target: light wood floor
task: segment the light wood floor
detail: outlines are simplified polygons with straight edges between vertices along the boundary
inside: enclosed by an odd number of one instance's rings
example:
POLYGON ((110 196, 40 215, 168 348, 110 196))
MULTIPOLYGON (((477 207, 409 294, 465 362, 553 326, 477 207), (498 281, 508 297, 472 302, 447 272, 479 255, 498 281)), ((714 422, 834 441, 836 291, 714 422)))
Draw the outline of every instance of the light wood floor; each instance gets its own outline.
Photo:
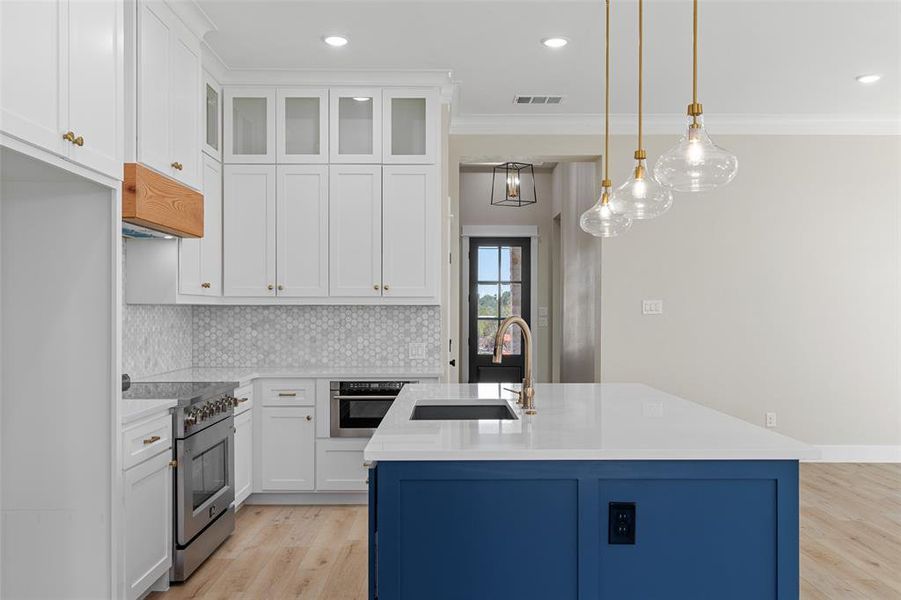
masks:
MULTIPOLYGON (((223 599, 302 599, 363 600, 367 593, 367 508, 356 506, 298 506, 294 507, 248 506, 238 512, 236 533, 184 584, 174 586, 167 594, 151 594, 150 600, 175 600, 184 598, 223 599)), ((807 600, 901 600, 901 465, 807 464, 801 466, 801 597, 807 600)))

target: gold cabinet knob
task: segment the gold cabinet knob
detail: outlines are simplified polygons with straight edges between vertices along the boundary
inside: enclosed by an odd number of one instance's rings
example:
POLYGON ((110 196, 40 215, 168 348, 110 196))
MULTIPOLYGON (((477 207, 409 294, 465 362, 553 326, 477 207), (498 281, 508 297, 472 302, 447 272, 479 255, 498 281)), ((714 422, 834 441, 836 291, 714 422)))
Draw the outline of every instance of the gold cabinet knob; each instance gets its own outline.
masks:
POLYGON ((75 145, 80 147, 84 145, 84 138, 81 136, 79 136, 74 139, 72 143, 76 144, 75 145))
POLYGON ((175 169, 180 171, 183 170, 183 165, 177 161, 170 164, 175 169))
POLYGON ((310 415, 306 415, 306 417, 305 417, 307 421, 311 421, 312 420, 312 416, 310 415))
POLYGON ((378 291, 380 288, 381 287, 377 284, 376 283, 373 287, 374 290, 378 291))
POLYGON ((175 459, 171 460, 168 462, 169 467, 173 468, 177 467, 178 463, 177 460, 173 460, 175 459))
POLYGON ((267 290, 272 291, 274 288, 275 287, 271 284, 270 284, 268 285, 267 286, 267 290))
POLYGON ((75 139, 75 135, 73 131, 67 131, 67 132, 63 134, 62 138, 67 141, 74 143, 75 139))
POLYGON ((277 287, 277 290, 282 291, 280 290, 284 290, 284 289, 283 285, 279 284, 277 287))
POLYGON ((389 285, 385 284, 383 287, 384 290, 387 291, 389 290, 389 285))
POLYGON ((211 288, 211 283, 207 282, 205 282, 201 284, 201 287, 207 289, 211 288))

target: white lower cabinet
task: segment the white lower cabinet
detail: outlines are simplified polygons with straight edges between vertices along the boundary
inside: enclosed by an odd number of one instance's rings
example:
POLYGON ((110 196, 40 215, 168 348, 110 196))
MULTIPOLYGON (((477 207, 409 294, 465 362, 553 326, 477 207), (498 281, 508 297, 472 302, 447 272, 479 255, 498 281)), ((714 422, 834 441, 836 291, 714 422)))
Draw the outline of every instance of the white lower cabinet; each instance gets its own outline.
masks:
POLYGON ((261 419, 260 428, 261 439, 257 445, 260 452, 259 462, 261 470, 260 477, 260 491, 312 491, 315 486, 314 474, 315 470, 315 438, 314 407, 272 407, 262 406, 260 410, 261 419))
POLYGON ((364 466, 363 451, 370 438, 358 438, 356 439, 317 439, 316 444, 316 486, 319 491, 363 491, 367 490, 368 471, 364 466))
POLYGON ((244 502, 251 493, 252 489, 253 454, 253 410, 247 410, 235 416, 234 421, 235 433, 234 437, 235 457, 235 502, 236 506, 244 502))
POLYGON ((126 597, 130 600, 140 597, 158 579, 169 570, 171 563, 172 508, 173 502, 172 495, 171 450, 167 449, 153 457, 125 471, 125 553, 126 597))

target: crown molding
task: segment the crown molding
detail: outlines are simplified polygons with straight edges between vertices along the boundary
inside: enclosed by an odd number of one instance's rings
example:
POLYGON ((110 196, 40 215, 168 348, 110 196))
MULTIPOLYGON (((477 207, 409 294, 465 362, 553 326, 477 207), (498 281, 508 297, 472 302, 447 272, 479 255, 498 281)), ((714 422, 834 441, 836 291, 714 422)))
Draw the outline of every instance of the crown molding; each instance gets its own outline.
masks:
MULTIPOLYGON (((901 135, 901 115, 807 114, 718 114, 704 115, 707 126, 717 134, 762 135, 901 135)), ((454 115, 450 124, 450 135, 603 135, 603 114, 542 114, 520 115, 509 114, 483 115, 454 115)), ((686 116, 679 114, 652 114, 643 116, 643 129, 648 134, 678 134, 686 128, 686 116)), ((611 135, 632 134, 638 122, 635 114, 613 114, 610 120, 611 135)))
POLYGON ((196 0, 166 0, 166 4, 171 10, 198 39, 203 40, 206 33, 217 30, 218 28, 197 3, 196 0))
POLYGON ((334 85, 351 86, 403 86, 408 87, 423 86, 445 88, 450 82, 447 69, 429 70, 352 70, 330 69, 271 69, 262 68, 238 69, 228 68, 223 75, 220 83, 231 85, 311 85, 330 86, 334 85))

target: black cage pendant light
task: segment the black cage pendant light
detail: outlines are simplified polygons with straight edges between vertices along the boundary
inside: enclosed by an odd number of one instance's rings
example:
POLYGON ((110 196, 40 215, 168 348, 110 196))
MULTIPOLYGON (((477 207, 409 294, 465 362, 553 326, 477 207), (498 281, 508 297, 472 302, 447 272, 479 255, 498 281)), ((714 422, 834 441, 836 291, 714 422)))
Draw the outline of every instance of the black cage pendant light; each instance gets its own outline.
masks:
POLYGON ((493 167, 491 205, 520 207, 537 203, 537 194, 535 184, 534 168, 532 164, 516 162, 507 162, 493 167), (500 176, 503 191, 499 190, 498 180, 500 176))

